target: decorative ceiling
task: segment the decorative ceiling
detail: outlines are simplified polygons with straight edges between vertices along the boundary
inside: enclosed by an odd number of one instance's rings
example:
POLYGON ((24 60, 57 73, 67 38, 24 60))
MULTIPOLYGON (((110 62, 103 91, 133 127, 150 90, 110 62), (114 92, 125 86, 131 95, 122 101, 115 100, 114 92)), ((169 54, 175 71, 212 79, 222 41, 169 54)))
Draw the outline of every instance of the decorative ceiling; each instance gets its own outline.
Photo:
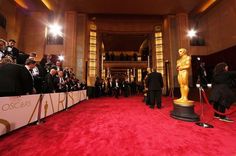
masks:
POLYGON ((31 11, 38 11, 47 9, 52 11, 59 12, 67 10, 68 11, 76 11, 81 13, 94 14, 122 14, 145 15, 158 15, 175 14, 180 12, 184 12, 189 13, 199 8, 215 2, 217 0, 147 0, 92 0, 13 0, 16 2, 22 7, 31 11))
MULTIPOLYGON (((111 15, 115 17, 115 15, 121 15, 125 17, 132 17, 132 15, 137 17, 144 16, 153 16, 158 17, 171 14, 181 13, 185 12, 191 15, 197 15, 202 13, 213 4, 218 0, 12 0, 19 6, 27 11, 49 11, 55 13, 62 13, 65 11, 75 11, 79 13, 84 13, 92 16, 95 15, 111 15)), ((104 44, 105 51, 138 51, 144 40, 147 39, 147 34, 116 34, 108 32, 109 33, 102 33, 102 40, 104 44)))

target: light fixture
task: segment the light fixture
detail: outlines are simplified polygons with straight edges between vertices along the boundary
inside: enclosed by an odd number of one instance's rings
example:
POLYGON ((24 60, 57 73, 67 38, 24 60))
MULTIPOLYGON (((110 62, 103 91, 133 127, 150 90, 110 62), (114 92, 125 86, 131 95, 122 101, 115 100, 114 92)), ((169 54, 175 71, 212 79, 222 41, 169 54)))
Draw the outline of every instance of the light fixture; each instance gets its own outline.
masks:
POLYGON ((15 0, 16 3, 21 7, 25 9, 28 9, 28 7, 25 1, 26 0, 15 0))
POLYGON ((53 10, 53 6, 52 1, 46 0, 41 0, 42 2, 48 9, 52 11, 53 10))
POLYGON ((61 36, 62 38, 63 35, 62 30, 62 26, 61 26, 57 23, 53 23, 55 24, 49 25, 49 33, 53 35, 54 37, 61 36))
POLYGON ((206 10, 216 2, 216 0, 208 0, 199 8, 198 12, 202 13, 203 12, 206 10))
POLYGON ((187 34, 188 37, 192 38, 196 36, 197 31, 193 29, 192 29, 188 31, 187 34))
POLYGON ((63 55, 59 55, 58 58, 58 60, 63 61, 64 61, 64 56, 63 55))

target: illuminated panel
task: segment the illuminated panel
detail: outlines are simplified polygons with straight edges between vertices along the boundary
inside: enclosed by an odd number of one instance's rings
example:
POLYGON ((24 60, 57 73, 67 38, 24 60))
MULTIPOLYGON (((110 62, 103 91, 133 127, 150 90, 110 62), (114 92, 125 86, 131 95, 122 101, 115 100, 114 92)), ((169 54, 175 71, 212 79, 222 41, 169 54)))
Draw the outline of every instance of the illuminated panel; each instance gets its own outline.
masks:
POLYGON ((103 54, 102 57, 102 61, 101 65, 102 71, 102 78, 105 79, 106 75, 105 76, 106 72, 104 68, 103 65, 103 64, 105 60, 105 56, 103 54))
POLYGON ((155 32, 155 43, 156 59, 156 63, 157 71, 161 73, 163 76, 164 72, 164 68, 163 55, 163 44, 162 33, 160 29, 156 29, 159 30, 155 32))
POLYGON ((138 69, 138 82, 141 82, 142 80, 142 70, 140 69, 138 69))
MULTIPOLYGON (((97 58, 96 51, 97 47, 96 46, 96 37, 97 35, 96 30, 93 29, 96 28, 95 24, 92 24, 90 27, 90 31, 89 46, 89 77, 91 78, 96 76, 96 56, 97 58)), ((93 82, 89 82, 92 83, 93 85, 93 82)))

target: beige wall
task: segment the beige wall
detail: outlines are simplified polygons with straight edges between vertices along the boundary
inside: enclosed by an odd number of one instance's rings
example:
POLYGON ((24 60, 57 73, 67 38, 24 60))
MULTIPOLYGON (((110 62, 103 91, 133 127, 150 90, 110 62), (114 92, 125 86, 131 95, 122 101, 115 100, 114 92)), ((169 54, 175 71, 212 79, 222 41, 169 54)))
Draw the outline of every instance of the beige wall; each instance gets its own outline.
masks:
POLYGON ((85 14, 78 14, 77 27, 77 35, 76 52, 76 70, 75 68, 76 74, 80 80, 85 81, 86 79, 85 70, 86 72, 86 61, 88 60, 86 56, 86 52, 88 48, 87 25, 87 15, 85 14))
POLYGON ((21 48, 20 43, 21 43, 20 39, 22 27, 23 27, 24 15, 13 3, 13 2, 6 0, 2 1, 1 0, 0 7, 0 11, 5 17, 7 21, 6 29, 0 28, 0 38, 3 38, 7 40, 11 39, 15 39, 17 43, 16 42, 16 47, 21 48))
POLYGON ((38 12, 32 12, 26 17, 25 21, 22 36, 21 34, 21 38, 23 41, 22 45, 23 49, 26 53, 35 52, 37 53, 37 60, 40 60, 42 57, 45 50, 44 44, 45 45, 44 39, 45 37, 45 23, 47 20, 47 15, 46 13, 38 12))
POLYGON ((24 12, 15 6, 13 2, 7 0, 3 0, 0 4, 0 12, 6 17, 7 21, 7 25, 6 29, 0 28, 0 38, 7 39, 5 40, 14 39, 17 41, 16 46, 19 50, 26 52, 24 53, 36 52, 37 54, 37 60, 40 60, 42 58, 43 54, 53 54, 57 55, 65 53, 64 52, 64 45, 46 45, 45 42, 45 27, 48 22, 48 14, 45 12, 24 12))
MULTIPOLYGON (((202 16, 199 20, 198 26, 198 30, 200 34, 203 38, 205 38, 206 43, 206 47, 191 47, 191 53, 195 55, 207 55, 230 47, 236 45, 236 14, 236 1, 234 0, 224 0, 220 2, 213 8, 208 12, 202 16)), ((194 21, 197 22, 197 20, 194 21)))
POLYGON ((65 66, 72 67, 75 71, 76 65, 76 47, 77 23, 77 13, 73 11, 69 11, 65 13, 65 18, 64 27, 65 31, 64 42, 64 48, 65 62, 64 60, 65 66))
POLYGON ((0 38, 5 39, 7 38, 7 35, 5 30, 1 27, 0 28, 0 38))
POLYGON ((84 79, 83 75, 85 70, 84 67, 84 55, 86 52, 86 47, 85 42, 77 43, 77 38, 85 41, 87 37, 86 34, 86 24, 87 18, 84 18, 81 24, 79 23, 80 34, 77 34, 77 20, 78 16, 76 12, 65 12, 65 17, 60 17, 60 24, 62 24, 64 28, 64 45, 47 45, 45 37, 46 29, 47 24, 54 22, 48 20, 48 12, 30 12, 24 13, 15 6, 15 4, 7 0, 4 1, 0 1, 0 12, 6 17, 7 21, 7 26, 6 30, 0 27, 0 37, 7 40, 11 38, 17 41, 16 47, 25 52, 25 53, 36 52, 37 56, 36 60, 40 61, 44 54, 50 54, 61 55, 61 54, 65 56, 64 66, 68 66, 73 68, 76 72, 76 73, 80 78, 84 79), (82 50, 77 44, 83 47, 82 50), (79 63, 75 64, 78 59, 79 63))

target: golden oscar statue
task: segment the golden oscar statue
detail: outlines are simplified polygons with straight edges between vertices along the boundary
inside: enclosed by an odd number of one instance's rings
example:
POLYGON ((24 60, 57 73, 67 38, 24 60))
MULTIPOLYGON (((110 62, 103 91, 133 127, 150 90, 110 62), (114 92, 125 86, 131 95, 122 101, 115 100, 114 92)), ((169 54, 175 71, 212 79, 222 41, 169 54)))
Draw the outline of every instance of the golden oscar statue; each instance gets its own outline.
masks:
POLYGON ((191 66, 191 57, 187 55, 187 50, 183 48, 182 48, 178 50, 180 58, 177 61, 177 68, 176 66, 178 73, 178 81, 180 86, 180 90, 181 96, 179 99, 175 100, 174 99, 174 103, 181 105, 193 105, 193 101, 188 100, 189 87, 188 86, 188 80, 189 70, 191 66))
POLYGON ((178 73, 178 80, 180 87, 181 98, 174 100, 174 111, 171 112, 171 116, 178 119, 188 121, 199 121, 199 117, 194 113, 194 108, 193 101, 189 100, 188 99, 189 88, 188 85, 189 74, 189 70, 191 66, 191 55, 190 57, 187 53, 187 50, 184 48, 180 48, 178 51, 179 55, 179 59, 177 61, 177 68, 176 66, 178 73))

